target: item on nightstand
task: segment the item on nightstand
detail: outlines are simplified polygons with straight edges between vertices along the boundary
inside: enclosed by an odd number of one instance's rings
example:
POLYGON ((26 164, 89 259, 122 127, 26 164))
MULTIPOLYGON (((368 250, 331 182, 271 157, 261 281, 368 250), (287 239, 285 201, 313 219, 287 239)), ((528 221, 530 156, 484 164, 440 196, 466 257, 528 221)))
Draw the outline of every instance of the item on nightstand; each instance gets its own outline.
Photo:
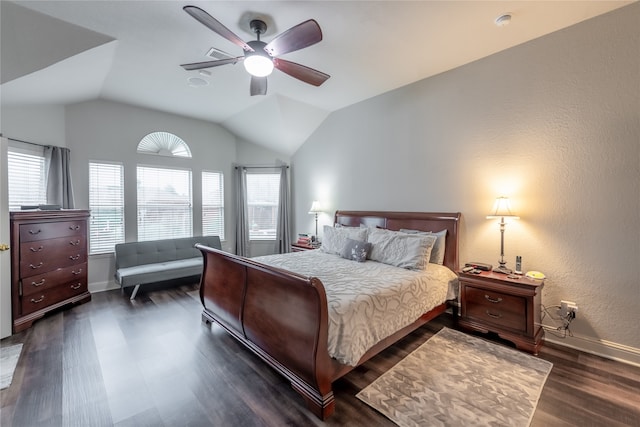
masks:
POLYGON ((543 280, 547 277, 541 272, 537 271, 528 271, 525 276, 532 279, 539 280, 543 280))
POLYGON ((485 271, 491 271, 492 267, 492 265, 484 263, 474 262, 469 262, 465 264, 465 267, 472 267, 475 269, 477 269, 485 271))

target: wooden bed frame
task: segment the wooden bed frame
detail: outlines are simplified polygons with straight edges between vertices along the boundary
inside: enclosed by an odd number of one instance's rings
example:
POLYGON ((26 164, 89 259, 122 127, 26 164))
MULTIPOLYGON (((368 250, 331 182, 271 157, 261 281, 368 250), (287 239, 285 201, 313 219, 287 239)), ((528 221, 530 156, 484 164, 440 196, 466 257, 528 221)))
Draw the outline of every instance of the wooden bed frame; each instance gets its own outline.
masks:
MULTIPOLYGON (((322 282, 317 278, 304 276, 198 244, 204 256, 204 271, 201 279, 200 294, 203 305, 202 321, 206 323, 216 322, 291 382, 292 387, 302 395, 311 411, 322 420, 334 413, 335 404, 332 383, 356 367, 342 364, 331 358, 328 352, 328 314, 327 299, 322 282)), ((448 230, 444 264, 454 271, 458 270, 458 230, 461 213, 435 213, 336 211, 335 222, 345 226, 357 226, 361 224, 396 230, 403 228, 430 231, 448 230)), ((359 361, 359 365, 445 311, 447 307, 445 303, 420 316, 418 320, 372 347, 359 361)))

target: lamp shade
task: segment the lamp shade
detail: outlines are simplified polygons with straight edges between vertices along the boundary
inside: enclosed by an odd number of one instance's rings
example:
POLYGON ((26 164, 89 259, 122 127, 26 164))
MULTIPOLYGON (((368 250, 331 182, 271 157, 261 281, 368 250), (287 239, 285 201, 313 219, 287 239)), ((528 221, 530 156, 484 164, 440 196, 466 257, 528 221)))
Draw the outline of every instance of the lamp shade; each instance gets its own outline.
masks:
POLYGON ((314 201, 313 200, 312 205, 308 213, 310 214, 314 214, 322 212, 322 208, 320 202, 318 201, 314 201))
POLYGON ((509 199, 506 197, 498 197, 495 202, 493 208, 491 212, 487 217, 487 219, 509 217, 515 219, 520 218, 512 212, 509 199))

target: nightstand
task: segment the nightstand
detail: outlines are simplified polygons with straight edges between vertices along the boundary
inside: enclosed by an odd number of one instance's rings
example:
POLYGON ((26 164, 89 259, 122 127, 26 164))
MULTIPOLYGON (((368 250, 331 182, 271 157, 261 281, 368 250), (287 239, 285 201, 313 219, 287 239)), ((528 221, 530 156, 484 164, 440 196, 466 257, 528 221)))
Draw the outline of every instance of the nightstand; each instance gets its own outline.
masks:
POLYGON ((541 292, 545 282, 541 280, 535 280, 520 276, 516 279, 509 278, 504 274, 484 271, 480 274, 458 272, 460 285, 461 316, 459 320, 459 325, 464 328, 484 333, 493 332, 502 338, 514 343, 518 349, 525 350, 536 355, 542 344, 543 332, 541 322, 541 292))
POLYGON ((315 246, 302 244, 298 243, 292 243, 291 246, 291 251, 294 252, 298 252, 302 251, 313 250, 319 248, 319 246, 315 246))

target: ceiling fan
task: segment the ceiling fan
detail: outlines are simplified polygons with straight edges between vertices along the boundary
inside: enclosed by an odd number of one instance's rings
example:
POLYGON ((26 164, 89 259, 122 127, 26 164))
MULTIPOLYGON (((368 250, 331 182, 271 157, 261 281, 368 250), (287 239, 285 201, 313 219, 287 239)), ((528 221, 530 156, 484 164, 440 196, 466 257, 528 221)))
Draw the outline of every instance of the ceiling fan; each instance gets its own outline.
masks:
POLYGON ((250 22, 250 27, 256 35, 257 40, 245 42, 235 34, 201 8, 194 6, 184 6, 184 10, 195 19, 219 35, 244 49, 244 56, 180 65, 186 70, 196 70, 230 64, 234 64, 242 60, 245 68, 251 74, 250 95, 266 95, 267 89, 267 77, 275 68, 303 82, 316 86, 323 84, 330 76, 324 73, 306 66, 282 59, 278 56, 310 46, 322 40, 322 32, 317 22, 312 19, 303 22, 276 36, 271 42, 267 43, 260 40, 260 35, 265 33, 267 26, 263 20, 255 19, 250 22))

